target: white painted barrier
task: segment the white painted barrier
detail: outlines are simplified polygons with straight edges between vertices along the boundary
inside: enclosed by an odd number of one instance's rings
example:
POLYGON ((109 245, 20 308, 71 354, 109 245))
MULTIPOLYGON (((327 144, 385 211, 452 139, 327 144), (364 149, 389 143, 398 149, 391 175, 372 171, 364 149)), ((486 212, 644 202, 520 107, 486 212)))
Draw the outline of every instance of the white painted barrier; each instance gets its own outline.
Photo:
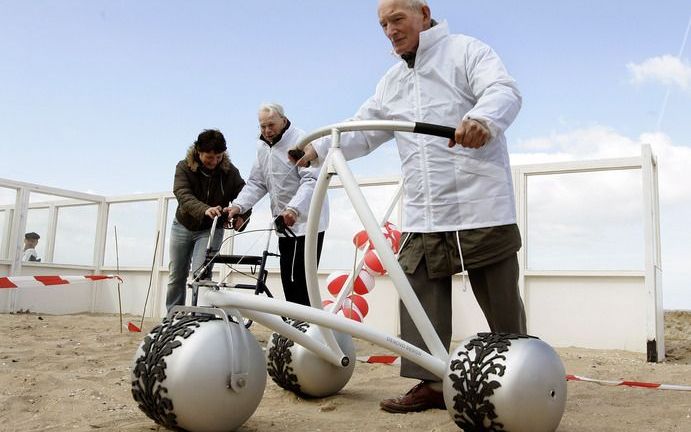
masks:
MULTIPOLYGON (((662 361, 664 357, 663 320, 656 162, 649 146, 643 146, 641 157, 512 167, 517 200, 518 223, 523 236, 524 246, 519 253, 521 269, 520 286, 526 308, 529 332, 557 347, 572 346, 589 348, 618 349, 646 353, 648 361, 662 361), (576 271, 528 269, 527 264, 530 237, 526 235, 528 212, 526 195, 528 178, 536 176, 581 172, 600 172, 609 170, 637 170, 641 172, 643 210, 644 266, 641 270, 576 271)), ((167 234, 171 211, 167 206, 173 195, 167 193, 108 198, 0 179, 0 188, 17 191, 14 205, 0 205, 0 212, 6 211, 0 233, 0 275, 76 275, 117 273, 114 266, 104 266, 109 204, 146 200, 155 202, 156 230, 167 234), (21 263, 20 258, 22 237, 16 234, 25 232, 27 211, 31 208, 29 197, 31 193, 49 194, 89 202, 98 207, 93 259, 93 264, 80 266, 43 263, 21 263)), ((34 312, 57 314, 90 312, 99 313, 118 313, 117 284, 113 281, 101 281, 89 286, 67 286, 39 289, 0 290, 0 312, 5 313, 28 309, 34 312)), ((162 241, 154 259, 154 274, 150 273, 151 265, 120 267, 122 312, 141 316, 148 293, 146 315, 150 320, 164 317, 167 270, 164 260, 166 244, 162 241)), ((377 277, 376 288, 366 296, 371 308, 364 323, 391 334, 398 334, 398 296, 387 276, 377 277)), ((470 289, 464 290, 461 276, 453 279, 454 340, 489 329, 470 289)), ((278 297, 282 297, 280 273, 270 268, 267 286, 278 297)), ((374 186, 395 184, 397 179, 367 179, 359 183, 374 186)), ((54 241, 57 216, 51 215, 51 232, 44 237, 46 242, 54 241)), ((324 287, 326 279, 333 269, 319 268, 320 286, 324 287)), ((75 205, 60 202, 50 207, 52 213, 62 205, 75 205)), ((231 282, 248 282, 234 274, 231 282)), ((324 249, 329 248, 329 230, 324 249)), ((230 253, 230 242, 223 253, 230 253)))

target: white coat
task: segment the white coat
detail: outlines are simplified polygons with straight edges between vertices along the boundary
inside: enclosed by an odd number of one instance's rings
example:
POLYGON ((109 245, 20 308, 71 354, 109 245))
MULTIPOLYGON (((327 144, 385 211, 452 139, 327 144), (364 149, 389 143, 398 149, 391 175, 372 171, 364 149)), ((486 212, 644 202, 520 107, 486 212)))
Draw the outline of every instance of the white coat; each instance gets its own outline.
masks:
POLYGON ((22 261, 27 261, 25 262, 32 261, 38 261, 38 257, 37 252, 35 248, 30 248, 25 250, 23 256, 22 261))
MULTIPOLYGON (((298 213, 297 221, 291 229, 297 236, 304 236, 306 232, 306 223, 311 200, 319 171, 316 167, 299 168, 288 160, 288 150, 294 147, 305 134, 303 131, 291 125, 283 134, 280 140, 272 146, 259 139, 257 143, 256 159, 245 185, 232 204, 240 208, 240 213, 244 213, 252 207, 268 193, 272 216, 276 217, 289 207, 298 213)), ((326 198, 322 207, 318 232, 325 231, 328 226, 329 217, 328 198, 326 198)))
MULTIPOLYGON (((404 207, 403 230, 410 232, 441 232, 503 225, 515 223, 515 203, 507 148, 504 132, 517 115, 521 105, 521 97, 515 82, 492 49, 476 39, 463 35, 450 35, 447 23, 442 22, 421 33, 414 68, 402 61, 389 69, 377 85, 375 93, 360 108, 352 120, 388 120, 432 123, 456 128, 463 118, 477 119, 489 127, 491 139, 480 149, 463 148, 460 144, 448 149, 448 139, 412 133, 383 131, 351 132, 342 134, 341 146, 347 159, 363 156, 395 137, 401 161, 404 184, 404 207)), ((313 144, 321 161, 327 155, 330 139, 324 139, 313 144)))

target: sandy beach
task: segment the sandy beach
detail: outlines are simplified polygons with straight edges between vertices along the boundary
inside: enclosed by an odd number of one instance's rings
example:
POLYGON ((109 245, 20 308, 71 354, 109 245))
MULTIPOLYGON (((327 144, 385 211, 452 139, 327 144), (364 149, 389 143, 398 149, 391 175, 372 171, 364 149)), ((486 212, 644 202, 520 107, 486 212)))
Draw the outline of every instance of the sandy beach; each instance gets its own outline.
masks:
MULTIPOLYGON (((0 431, 164 431, 139 410, 131 395, 130 374, 133 356, 145 333, 120 331, 120 316, 84 314, 61 316, 22 313, 18 314, 0 314, 0 328, 6 329, 0 335, 0 431)), ((405 430, 442 432, 459 430, 446 411, 437 410, 405 415, 388 414, 378 408, 378 400, 405 392, 411 385, 411 381, 399 378, 397 366, 358 363, 352 379, 339 394, 322 399, 303 399, 285 391, 269 380, 262 400, 256 412, 239 430, 244 431, 384 431, 405 430)), ((624 431, 691 431, 691 392, 603 386, 582 382, 569 382, 566 408, 558 432, 624 431)), ((657 364, 647 363, 643 354, 618 351, 591 350, 572 348, 558 350, 568 373, 597 379, 638 381, 691 386, 691 312, 667 312, 665 317, 667 362, 657 364)), ((385 354, 380 347, 356 340, 357 356, 385 354)), ((252 330, 263 347, 271 334, 267 329, 254 325, 252 330)), ((159 323, 144 321, 143 330, 147 331, 159 323)), ((139 317, 125 316, 123 320, 139 324, 139 317)))

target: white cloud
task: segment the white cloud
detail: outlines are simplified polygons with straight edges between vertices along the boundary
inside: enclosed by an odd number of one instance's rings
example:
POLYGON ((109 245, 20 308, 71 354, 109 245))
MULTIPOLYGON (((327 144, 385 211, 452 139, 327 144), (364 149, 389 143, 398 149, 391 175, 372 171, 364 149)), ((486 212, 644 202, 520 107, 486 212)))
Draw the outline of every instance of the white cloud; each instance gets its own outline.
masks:
POLYGON ((640 155, 640 143, 627 137, 622 136, 612 129, 599 125, 559 133, 555 132, 545 137, 538 137, 518 141, 517 147, 521 153, 512 154, 512 163, 532 163, 622 157, 640 155))
POLYGON ((516 165, 564 161, 600 159, 640 156, 642 144, 650 144, 659 163, 659 185, 661 201, 669 204, 682 201, 691 201, 691 187, 687 183, 688 169, 691 165, 691 148, 674 144, 669 136, 663 133, 645 133, 636 138, 627 137, 610 128, 598 125, 559 133, 554 133, 546 137, 540 137, 524 140, 519 140, 516 147, 519 152, 511 154, 511 162, 516 165))
POLYGON ((659 168, 659 181, 660 195, 662 200, 667 203, 691 202, 691 187, 688 182, 689 168, 691 165, 691 147, 675 145, 672 141, 670 137, 662 133, 646 133, 641 135, 640 142, 651 144, 654 153, 657 157, 659 168))
POLYGON ((631 83, 638 85, 647 82, 655 82, 670 86, 675 86, 687 91, 691 91, 691 64, 671 55, 660 56, 649 58, 638 64, 634 63, 627 64, 627 68, 631 75, 631 83))

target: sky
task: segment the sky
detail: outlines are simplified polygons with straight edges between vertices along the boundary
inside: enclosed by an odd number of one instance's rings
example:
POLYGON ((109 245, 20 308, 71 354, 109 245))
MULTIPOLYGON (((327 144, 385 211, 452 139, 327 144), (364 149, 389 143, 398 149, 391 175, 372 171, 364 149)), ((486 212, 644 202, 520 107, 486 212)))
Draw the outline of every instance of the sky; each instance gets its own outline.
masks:
MULTIPOLYGON (((0 0, 0 177, 107 196, 168 191, 172 188, 174 167, 202 129, 219 127, 229 142, 231 158, 245 176, 254 159, 257 130, 256 109, 263 102, 281 102, 293 124, 307 131, 349 118, 373 91, 377 81, 396 60, 377 22, 376 1, 268 0, 260 2, 210 1, 0 0)), ((651 1, 485 1, 436 0, 429 2, 435 19, 448 21, 451 31, 477 37, 492 46, 516 79, 523 96, 523 109, 506 134, 513 164, 636 156, 643 143, 651 144, 660 164, 660 195, 665 307, 691 309, 691 235, 686 227, 691 213, 691 187, 686 174, 691 164, 691 43, 685 43, 691 20, 691 4, 687 0, 651 1)), ((396 175, 401 171, 394 150, 389 144, 370 157, 352 163, 357 175, 396 175)))

